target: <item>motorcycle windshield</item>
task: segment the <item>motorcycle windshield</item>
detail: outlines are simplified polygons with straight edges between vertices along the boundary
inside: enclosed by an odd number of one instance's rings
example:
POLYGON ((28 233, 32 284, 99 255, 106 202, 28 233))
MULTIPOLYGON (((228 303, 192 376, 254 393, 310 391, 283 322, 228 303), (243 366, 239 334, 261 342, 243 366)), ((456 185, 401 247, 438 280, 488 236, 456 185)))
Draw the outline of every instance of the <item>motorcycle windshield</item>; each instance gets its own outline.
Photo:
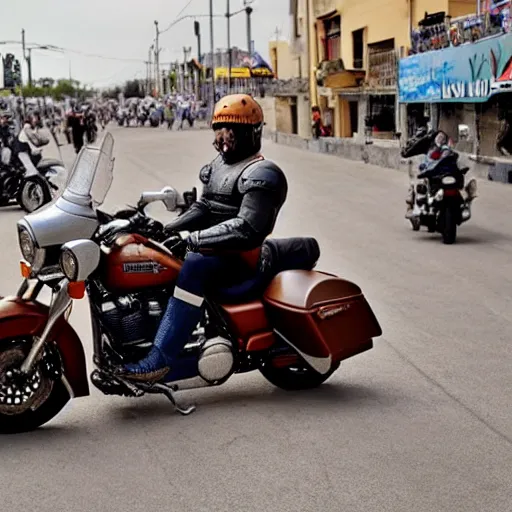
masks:
POLYGON ((113 156, 114 138, 110 133, 106 133, 100 146, 86 146, 81 150, 76 159, 71 170, 65 191, 63 193, 63 198, 71 202, 83 203, 84 200, 91 201, 94 207, 98 207, 103 203, 110 188, 113 178, 113 167, 114 161, 113 156))

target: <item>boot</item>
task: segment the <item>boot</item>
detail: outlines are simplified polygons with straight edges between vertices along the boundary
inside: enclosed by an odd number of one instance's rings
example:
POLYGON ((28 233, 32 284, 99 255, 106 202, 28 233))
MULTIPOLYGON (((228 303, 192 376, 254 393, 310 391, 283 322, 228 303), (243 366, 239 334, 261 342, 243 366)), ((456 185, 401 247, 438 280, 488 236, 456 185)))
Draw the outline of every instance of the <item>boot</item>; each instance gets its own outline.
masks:
POLYGON ((171 365, 186 344, 191 334, 201 318, 201 308, 172 296, 169 301, 167 309, 162 318, 152 349, 144 359, 134 364, 128 364, 119 370, 119 374, 130 380, 146 382, 156 382, 161 380, 169 373, 171 365))

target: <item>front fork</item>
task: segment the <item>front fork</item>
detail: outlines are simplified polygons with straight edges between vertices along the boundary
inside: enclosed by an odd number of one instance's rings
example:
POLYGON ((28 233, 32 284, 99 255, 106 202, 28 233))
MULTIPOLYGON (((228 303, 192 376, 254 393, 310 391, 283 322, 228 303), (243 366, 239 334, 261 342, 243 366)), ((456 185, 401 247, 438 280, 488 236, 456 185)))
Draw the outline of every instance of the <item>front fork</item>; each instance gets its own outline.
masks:
MULTIPOLYGON (((69 281, 64 278, 57 285, 53 290, 52 298, 49 310, 48 320, 44 329, 41 335, 32 346, 28 355, 21 367, 21 372, 26 375, 30 374, 37 359, 44 346, 49 340, 52 331, 56 323, 64 316, 68 317, 71 312, 72 300, 69 294, 68 289, 69 281)), ((29 288, 29 283, 26 278, 18 291, 17 298, 25 300, 32 300, 38 295, 44 284, 38 280, 33 289, 31 290, 28 298, 25 297, 29 288)))

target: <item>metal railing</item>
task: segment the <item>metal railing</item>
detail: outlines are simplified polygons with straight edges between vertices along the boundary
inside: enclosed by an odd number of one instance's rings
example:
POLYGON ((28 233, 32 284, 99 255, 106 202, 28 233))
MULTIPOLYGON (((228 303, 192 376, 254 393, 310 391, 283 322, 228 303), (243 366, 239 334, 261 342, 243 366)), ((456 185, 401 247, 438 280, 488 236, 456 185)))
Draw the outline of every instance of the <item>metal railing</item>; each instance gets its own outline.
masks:
POLYGON ((397 70, 398 56, 397 51, 393 49, 389 50, 382 50, 369 48, 368 53, 368 68, 366 76, 366 83, 368 88, 395 88, 397 83, 397 70))

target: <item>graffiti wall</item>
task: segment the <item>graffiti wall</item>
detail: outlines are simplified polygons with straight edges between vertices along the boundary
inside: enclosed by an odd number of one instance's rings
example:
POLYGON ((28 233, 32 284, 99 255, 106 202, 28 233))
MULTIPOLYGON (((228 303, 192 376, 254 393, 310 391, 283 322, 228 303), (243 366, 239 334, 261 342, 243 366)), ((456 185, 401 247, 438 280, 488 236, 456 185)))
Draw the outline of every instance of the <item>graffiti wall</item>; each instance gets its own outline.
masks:
POLYGON ((474 43, 411 56, 400 60, 399 65, 399 97, 401 103, 427 102, 486 102, 494 91, 490 88, 494 82, 500 80, 510 67, 512 59, 512 34, 506 34, 501 36, 484 40, 474 43))

